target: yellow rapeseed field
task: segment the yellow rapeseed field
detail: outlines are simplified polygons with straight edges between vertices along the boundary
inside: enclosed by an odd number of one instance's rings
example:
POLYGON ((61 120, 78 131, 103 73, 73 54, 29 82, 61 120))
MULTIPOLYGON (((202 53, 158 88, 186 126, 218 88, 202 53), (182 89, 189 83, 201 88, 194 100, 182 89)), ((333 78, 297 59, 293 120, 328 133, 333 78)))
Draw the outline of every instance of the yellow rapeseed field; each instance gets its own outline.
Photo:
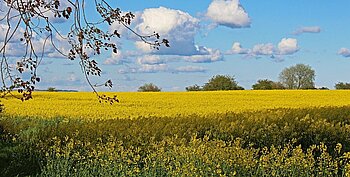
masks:
POLYGON ((350 105, 350 91, 321 91, 317 90, 299 91, 227 91, 205 92, 172 92, 150 93, 104 93, 108 95, 118 95, 120 102, 113 105, 99 103, 95 95, 91 92, 63 93, 35 92, 33 100, 22 102, 10 97, 1 101, 5 106, 5 114, 25 116, 35 116, 48 118, 60 116, 74 118, 99 119, 132 118, 156 116, 161 117, 181 115, 189 115, 193 114, 206 115, 214 113, 239 112, 279 108, 299 108, 318 107, 341 106, 350 105))

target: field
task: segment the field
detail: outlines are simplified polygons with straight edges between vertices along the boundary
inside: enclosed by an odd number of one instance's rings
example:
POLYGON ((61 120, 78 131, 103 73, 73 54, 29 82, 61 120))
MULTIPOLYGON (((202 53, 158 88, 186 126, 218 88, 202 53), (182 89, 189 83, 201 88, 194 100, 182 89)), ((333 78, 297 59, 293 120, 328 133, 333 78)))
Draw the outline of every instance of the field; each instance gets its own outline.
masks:
POLYGON ((116 93, 121 102, 112 105, 99 103, 93 93, 58 93, 36 92, 33 100, 21 102, 10 97, 0 100, 6 107, 0 118, 0 169, 4 176, 131 176, 350 176, 350 91, 325 91, 315 90, 313 91, 241 91, 195 92, 145 93, 116 93))
MULTIPOLYGON (((219 91, 217 92, 185 92, 151 93, 115 93, 121 102, 113 105, 105 104, 100 104, 96 99, 95 95, 90 92, 80 93, 65 93, 35 92, 34 97, 36 99, 26 102, 22 102, 12 98, 1 100, 6 107, 5 113, 11 115, 41 117, 45 118, 54 117, 81 118, 88 119, 104 119, 150 117, 150 116, 165 117, 172 117, 180 115, 190 115, 194 114, 202 116, 215 113, 222 113, 233 112, 238 113, 250 111, 255 111, 280 108, 301 108, 343 106, 350 106, 350 91, 232 91, 219 91)), ((105 93, 113 97, 114 93, 105 93)))

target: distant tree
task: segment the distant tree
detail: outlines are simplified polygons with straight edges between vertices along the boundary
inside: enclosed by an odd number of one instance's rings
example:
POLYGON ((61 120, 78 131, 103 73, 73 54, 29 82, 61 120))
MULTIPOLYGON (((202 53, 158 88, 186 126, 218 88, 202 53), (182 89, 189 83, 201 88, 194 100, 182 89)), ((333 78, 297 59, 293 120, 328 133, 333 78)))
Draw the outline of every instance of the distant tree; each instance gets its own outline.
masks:
POLYGON ((337 82, 339 83, 335 84, 335 89, 340 90, 349 90, 350 88, 350 83, 337 82))
POLYGON ((154 84, 152 83, 148 83, 144 84, 145 85, 139 87, 138 92, 160 92, 161 90, 161 88, 160 88, 154 84))
POLYGON ((282 84, 288 89, 311 89, 315 88, 314 79, 315 81, 315 71, 308 65, 301 64, 297 64, 297 65, 286 68, 281 72, 279 77, 282 84))
POLYGON ((256 90, 272 90, 273 88, 273 84, 274 82, 270 80, 266 79, 262 79, 264 80, 258 80, 257 83, 252 86, 253 89, 256 90))
POLYGON ((245 90, 244 87, 240 86, 237 86, 236 89, 233 90, 245 90))
POLYGON ((285 89, 282 83, 278 82, 276 82, 266 79, 261 79, 263 80, 258 80, 257 83, 252 86, 253 90, 270 90, 281 89, 285 89))
POLYGON ((234 77, 226 75, 215 75, 217 76, 213 76, 203 87, 203 90, 206 91, 224 90, 241 90, 245 88, 238 86, 237 82, 236 82, 234 77))
POLYGON ((329 88, 327 87, 322 87, 318 88, 318 90, 329 90, 329 88))
POLYGON ((50 87, 46 90, 49 92, 56 92, 57 91, 56 88, 52 87, 50 87))
POLYGON ((272 87, 274 90, 281 90, 285 89, 284 85, 280 82, 273 82, 272 87))
POLYGON ((186 89, 185 87, 186 91, 202 91, 202 89, 200 85, 199 87, 196 83, 195 85, 186 87, 186 89))

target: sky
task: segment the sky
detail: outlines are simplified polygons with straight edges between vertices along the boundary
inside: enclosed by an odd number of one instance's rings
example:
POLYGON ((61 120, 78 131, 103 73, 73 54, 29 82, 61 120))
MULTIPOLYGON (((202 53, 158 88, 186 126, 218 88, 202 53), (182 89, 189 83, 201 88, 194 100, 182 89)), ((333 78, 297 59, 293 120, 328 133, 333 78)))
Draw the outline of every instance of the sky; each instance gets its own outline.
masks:
MULTIPOLYGON (((258 79, 267 79, 278 81, 279 74, 283 69, 300 63, 310 65, 316 72, 316 87, 326 87, 333 89, 336 82, 350 82, 350 19, 350 0, 339 0, 335 1, 327 0, 271 0, 267 1, 253 0, 194 0, 188 1, 160 0, 143 1, 137 0, 110 0, 110 6, 135 13, 136 17, 132 23, 131 27, 141 34, 149 34, 155 31, 170 41, 170 48, 161 47, 159 51, 152 50, 133 35, 116 23, 104 28, 111 31, 118 30, 121 34, 121 39, 116 40, 119 49, 117 54, 108 53, 95 57, 103 72, 101 78, 93 79, 96 83, 109 79, 114 82, 114 87, 109 91, 137 91, 138 87, 146 83, 153 83, 162 88, 162 91, 184 91, 185 87, 196 84, 203 85, 213 76, 219 74, 234 76, 238 84, 249 90, 258 79)), ((36 87, 43 89, 54 87, 58 89, 72 89, 84 91, 90 91, 79 66, 79 61, 70 61, 61 57, 49 50, 38 71, 42 81, 36 87)), ((88 19, 92 20, 99 19, 92 4, 87 4, 88 19)), ((69 21, 62 21, 58 20, 54 22, 63 33, 69 28, 69 21)))

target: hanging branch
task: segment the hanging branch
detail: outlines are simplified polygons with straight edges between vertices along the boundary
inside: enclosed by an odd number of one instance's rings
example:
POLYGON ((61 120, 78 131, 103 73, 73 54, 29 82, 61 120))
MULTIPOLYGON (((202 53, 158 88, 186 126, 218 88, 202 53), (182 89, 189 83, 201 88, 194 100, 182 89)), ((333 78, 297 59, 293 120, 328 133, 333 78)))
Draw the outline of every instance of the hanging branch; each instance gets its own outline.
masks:
POLYGON ((107 30, 103 30, 101 27, 106 24, 110 26, 113 23, 118 23, 151 47, 158 50, 163 45, 170 48, 168 39, 161 39, 159 34, 155 32, 149 35, 142 35, 133 30, 130 26, 135 16, 132 12, 123 12, 118 8, 113 8, 104 0, 94 0, 94 4, 97 12, 100 16, 100 19, 93 22, 88 20, 86 16, 85 6, 86 0, 2 0, 7 9, 1 9, 0 13, 4 14, 0 19, 0 25, 3 24, 6 28, 4 40, 0 45, 0 53, 2 54, 0 66, 1 81, 2 83, 1 92, 3 96, 9 94, 23 101, 31 99, 36 83, 42 81, 37 75, 37 69, 44 57, 46 47, 49 42, 56 52, 70 60, 79 60, 80 67, 88 84, 101 102, 107 102, 111 104, 120 100, 115 96, 111 97, 104 95, 100 95, 95 88, 103 86, 111 88, 114 85, 110 79, 103 84, 91 84, 90 76, 100 76, 102 71, 93 56, 98 55, 106 51, 118 52, 118 46, 110 40, 114 38, 120 38, 121 34, 116 30, 111 33, 107 30), (18 40, 23 45, 24 53, 22 57, 17 59, 15 68, 11 67, 10 58, 15 58, 9 55, 9 50, 11 42, 18 40), (72 21, 69 31, 66 36, 59 31, 53 22, 54 18, 59 19, 66 19, 72 21), (71 45, 67 54, 59 48, 55 42, 55 36, 71 45), (37 39, 43 39, 42 45, 38 48, 34 43, 37 39), (30 73, 30 79, 25 79, 21 77, 24 72, 30 73), (11 93, 15 90, 21 95, 19 96, 11 93), (88 51, 92 51, 92 55, 90 56, 88 51), (66 3, 66 7, 61 5, 66 3))

